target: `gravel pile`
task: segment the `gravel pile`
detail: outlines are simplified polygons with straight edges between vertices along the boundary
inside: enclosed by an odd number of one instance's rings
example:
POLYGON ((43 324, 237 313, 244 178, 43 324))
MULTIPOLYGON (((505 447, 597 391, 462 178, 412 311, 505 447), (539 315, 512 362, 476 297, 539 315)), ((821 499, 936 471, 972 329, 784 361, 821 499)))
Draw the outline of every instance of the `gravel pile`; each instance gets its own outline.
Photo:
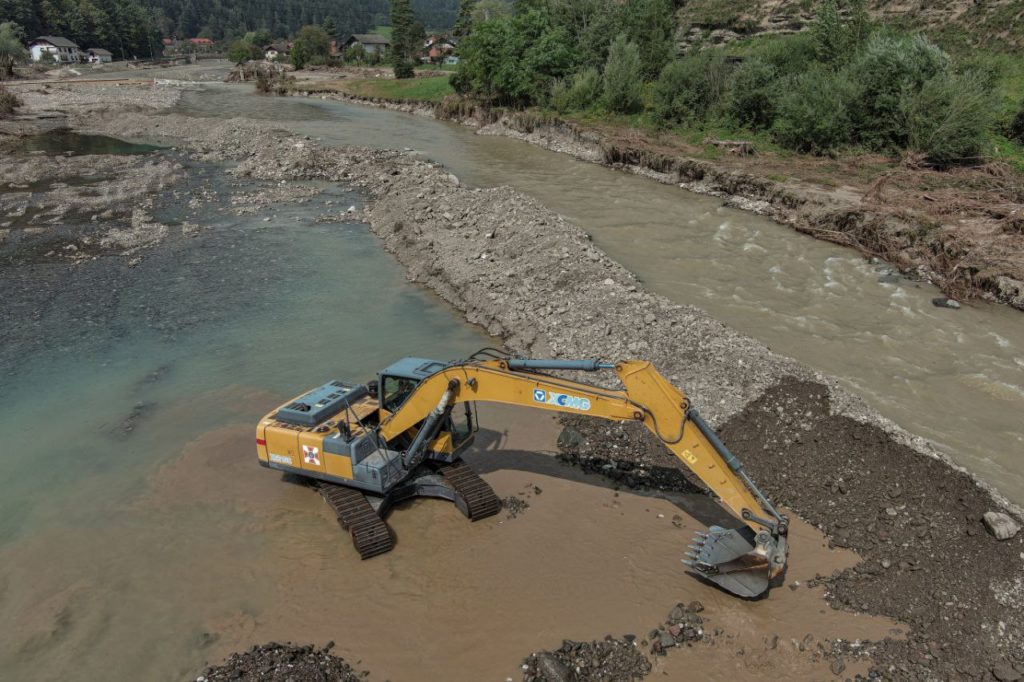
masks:
POLYGON ((602 641, 584 642, 565 640, 558 650, 534 653, 526 659, 523 665, 523 682, 603 682, 639 680, 651 672, 651 664, 640 650, 635 640, 613 638, 609 636, 602 641))
POLYGON ((360 682, 368 676, 367 672, 358 673, 343 659, 329 653, 333 646, 333 641, 321 649, 311 646, 273 643, 255 646, 245 652, 233 654, 221 665, 208 668, 202 675, 196 678, 196 682, 248 681, 273 682, 360 682))

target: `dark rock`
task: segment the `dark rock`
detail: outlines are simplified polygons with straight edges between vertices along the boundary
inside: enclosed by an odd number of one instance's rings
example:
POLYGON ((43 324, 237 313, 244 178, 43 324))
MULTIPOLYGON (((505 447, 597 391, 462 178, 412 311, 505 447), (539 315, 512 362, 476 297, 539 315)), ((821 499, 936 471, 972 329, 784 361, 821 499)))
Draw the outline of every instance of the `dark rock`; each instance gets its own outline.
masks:
POLYGON ((537 655, 536 660, 537 673, 541 678, 550 682, 571 682, 573 678, 572 674, 567 665, 550 653, 545 652, 537 655))
POLYGON ((952 309, 961 309, 961 304, 955 300, 945 297, 932 298, 932 304, 937 307, 952 309))
POLYGON ((340 682, 361 682, 367 673, 358 673, 342 658, 329 654, 333 641, 319 651, 311 645, 299 646, 272 642, 264 645, 255 645, 245 652, 233 654, 221 665, 208 668, 202 675, 209 682, 221 682, 227 680, 256 680, 271 682, 318 682, 325 680, 340 682))

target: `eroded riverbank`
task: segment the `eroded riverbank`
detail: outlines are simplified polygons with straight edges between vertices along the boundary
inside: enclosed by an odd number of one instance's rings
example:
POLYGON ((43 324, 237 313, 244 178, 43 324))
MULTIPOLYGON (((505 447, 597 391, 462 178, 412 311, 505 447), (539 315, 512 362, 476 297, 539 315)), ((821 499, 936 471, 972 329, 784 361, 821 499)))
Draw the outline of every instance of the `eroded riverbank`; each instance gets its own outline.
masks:
POLYGON ((480 134, 507 136, 584 161, 642 176, 697 193, 724 198, 729 205, 767 217, 816 238, 854 248, 866 256, 884 258, 909 276, 934 283, 951 297, 993 300, 1024 311, 1024 264, 1019 255, 1023 244, 1019 218, 1024 190, 1014 171, 996 163, 978 173, 962 172, 960 177, 916 168, 913 164, 891 170, 870 185, 863 184, 856 162, 838 172, 818 162, 766 162, 762 168, 756 158, 727 156, 711 161, 686 156, 698 150, 666 136, 654 136, 609 125, 581 125, 543 112, 495 110, 454 96, 438 103, 367 98, 339 91, 337 85, 299 73, 303 79, 292 88, 300 95, 350 102, 452 121, 479 129, 480 134), (822 178, 802 181, 801 175, 813 176, 819 166, 822 178))
MULTIPOLYGON (((689 391, 704 414, 719 426, 746 413, 761 398, 770 401, 793 377, 805 383, 811 406, 823 407, 828 396, 828 419, 852 417, 891 466, 887 473, 899 488, 905 476, 919 476, 914 465, 925 461, 931 481, 961 493, 937 497, 935 512, 959 529, 972 540, 959 546, 973 552, 972 562, 1019 571, 1020 539, 999 545, 984 533, 976 516, 995 504, 970 478, 917 451, 927 447, 889 424, 824 378, 713 321, 702 312, 647 293, 636 279, 591 244, 584 233, 536 203, 509 189, 474 190, 463 187, 446 170, 404 154, 363 150, 328 151, 298 137, 275 133, 243 121, 227 121, 200 129, 187 117, 126 115, 116 123, 145 137, 165 135, 188 140, 188 146, 203 157, 238 160, 237 175, 267 180, 325 180, 365 187, 375 198, 369 214, 373 227, 416 279, 425 283, 517 351, 537 355, 647 356, 689 391)), ((929 593, 925 576, 957 570, 973 581, 955 599, 966 604, 962 624, 952 630, 934 628, 946 604, 933 599, 912 606, 923 610, 915 623, 912 652, 892 644, 872 649, 881 672, 897 677, 960 674, 980 678, 1002 661, 1014 662, 1020 635, 1019 608, 1012 585, 1003 585, 1004 574, 967 573, 955 552, 946 558, 930 549, 918 534, 907 535, 911 551, 929 555, 929 564, 905 572, 904 591, 929 593), (977 642, 962 637, 966 632, 983 633, 977 642), (887 665, 907 667, 889 672, 887 665)), ((841 438, 801 453, 808 478, 798 482, 806 497, 798 496, 786 477, 792 464, 783 465, 795 441, 779 444, 791 434, 822 440, 835 425, 783 394, 762 419, 766 427, 739 452, 773 478, 770 494, 789 499, 808 520, 827 526, 835 493, 823 485, 822 472, 838 470, 840 462, 859 472, 865 470, 853 454, 854 428, 837 432, 841 438)), ((834 505, 877 510, 881 499, 869 485, 855 485, 834 505)), ((905 603, 864 602, 868 611, 904 618, 905 603)), ((620 458, 616 431, 593 440, 603 454, 620 458)), ((884 544, 894 541, 863 511, 855 528, 870 528, 884 544)), ((881 512, 897 521, 905 511, 888 502, 881 512)), ((909 527, 927 514, 906 514, 909 527)))

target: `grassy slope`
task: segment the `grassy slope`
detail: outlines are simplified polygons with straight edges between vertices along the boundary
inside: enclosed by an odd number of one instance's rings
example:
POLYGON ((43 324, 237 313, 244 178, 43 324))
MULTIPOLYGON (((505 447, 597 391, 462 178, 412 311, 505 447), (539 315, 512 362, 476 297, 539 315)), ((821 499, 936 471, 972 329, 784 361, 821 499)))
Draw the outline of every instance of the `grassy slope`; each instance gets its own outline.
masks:
POLYGON ((454 93, 447 75, 397 80, 389 78, 348 78, 339 80, 299 82, 293 87, 297 90, 314 92, 327 91, 336 91, 360 97, 400 101, 419 101, 431 103, 439 102, 446 96, 454 93))

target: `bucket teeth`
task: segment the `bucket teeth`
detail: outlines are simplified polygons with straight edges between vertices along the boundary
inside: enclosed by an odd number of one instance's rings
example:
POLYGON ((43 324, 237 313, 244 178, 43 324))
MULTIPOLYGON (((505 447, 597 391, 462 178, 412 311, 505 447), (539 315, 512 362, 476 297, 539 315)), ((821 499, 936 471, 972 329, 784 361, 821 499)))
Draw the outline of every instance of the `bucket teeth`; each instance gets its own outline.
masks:
POLYGON ((682 563, 704 578, 735 594, 745 597, 754 597, 764 592, 768 587, 768 567, 765 558, 754 551, 757 547, 752 535, 746 527, 733 530, 712 526, 708 532, 697 532, 687 550, 682 563))

